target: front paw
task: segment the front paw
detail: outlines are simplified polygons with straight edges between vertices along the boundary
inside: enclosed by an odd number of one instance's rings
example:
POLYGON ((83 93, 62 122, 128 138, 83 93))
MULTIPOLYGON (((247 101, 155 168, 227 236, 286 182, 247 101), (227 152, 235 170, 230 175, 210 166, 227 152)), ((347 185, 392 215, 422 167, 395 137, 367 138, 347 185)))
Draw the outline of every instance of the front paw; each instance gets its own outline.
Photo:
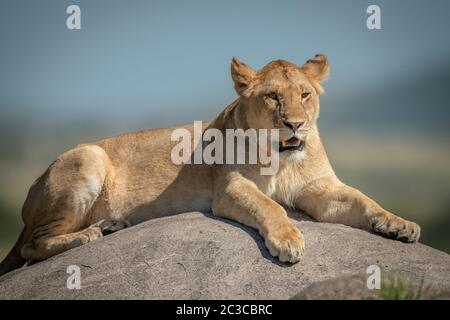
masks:
POLYGON ((275 257, 278 257, 281 262, 287 262, 294 263, 299 261, 304 252, 305 248, 305 244, 303 236, 297 228, 291 224, 288 224, 284 226, 273 231, 269 232, 265 240, 266 247, 267 247, 271 255, 275 257))
POLYGON ((371 226, 374 232, 389 238, 397 240, 404 242, 417 242, 420 237, 420 226, 413 222, 405 220, 399 217, 393 215, 391 216, 383 216, 375 218, 372 222, 371 226))

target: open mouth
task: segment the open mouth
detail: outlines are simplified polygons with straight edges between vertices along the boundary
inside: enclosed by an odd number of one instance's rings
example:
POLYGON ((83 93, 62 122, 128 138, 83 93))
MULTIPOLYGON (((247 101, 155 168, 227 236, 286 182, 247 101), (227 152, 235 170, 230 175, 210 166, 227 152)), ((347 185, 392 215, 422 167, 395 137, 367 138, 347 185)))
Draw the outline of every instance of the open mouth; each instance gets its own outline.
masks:
POLYGON ((302 151, 304 147, 305 143, 306 142, 295 137, 291 137, 291 138, 285 141, 281 141, 279 144, 279 152, 290 151, 302 151))

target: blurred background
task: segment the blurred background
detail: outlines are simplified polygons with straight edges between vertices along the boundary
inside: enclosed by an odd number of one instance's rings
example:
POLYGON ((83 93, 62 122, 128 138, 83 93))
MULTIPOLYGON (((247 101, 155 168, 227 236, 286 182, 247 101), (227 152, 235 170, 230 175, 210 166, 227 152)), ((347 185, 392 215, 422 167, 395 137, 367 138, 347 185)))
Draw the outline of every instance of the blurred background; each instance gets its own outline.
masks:
POLYGON ((3 0, 0 7, 0 259, 6 254, 21 230, 21 207, 30 185, 59 154, 79 143, 141 129, 160 127, 211 119, 235 98, 229 73, 229 64, 233 56, 258 69, 271 60, 282 58, 300 65, 319 51, 329 57, 332 69, 321 104, 320 130, 332 164, 343 181, 362 190, 389 210, 422 225, 422 242, 450 253, 450 104, 450 46, 449 27, 450 1, 421 1, 404 0, 388 1, 343 0, 273 1, 197 1, 43 0, 39 1, 3 0), (81 30, 68 30, 66 8, 73 3, 81 7, 81 30), (372 3, 381 7, 381 30, 367 30, 367 8, 372 3))

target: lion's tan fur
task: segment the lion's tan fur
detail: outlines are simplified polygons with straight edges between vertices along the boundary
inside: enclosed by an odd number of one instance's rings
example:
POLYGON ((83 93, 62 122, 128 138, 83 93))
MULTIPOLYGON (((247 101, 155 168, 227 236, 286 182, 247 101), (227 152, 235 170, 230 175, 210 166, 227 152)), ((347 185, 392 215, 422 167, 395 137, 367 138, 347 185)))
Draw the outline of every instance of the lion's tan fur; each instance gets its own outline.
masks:
MULTIPOLYGON (((320 109, 318 96, 324 91, 321 84, 329 74, 328 60, 322 55, 317 55, 301 67, 285 61, 273 61, 257 72, 234 58, 231 65, 231 73, 239 97, 204 128, 280 129, 280 140, 287 140, 293 132, 282 122, 303 123, 297 134, 306 141, 304 150, 281 154, 279 171, 274 176, 261 176, 258 165, 175 165, 171 160, 171 151, 175 143, 170 138, 174 128, 157 129, 133 133, 81 145, 61 155, 31 187, 23 208, 23 218, 25 226, 21 253, 25 259, 44 259, 102 236, 98 223, 104 219, 116 221, 126 220, 134 224, 153 218, 195 210, 212 210, 215 215, 232 219, 257 229, 264 238, 270 253, 282 261, 297 262, 304 251, 305 242, 301 233, 287 217, 285 207, 303 210, 319 221, 339 223, 378 232, 390 237, 406 241, 417 241, 420 233, 419 227, 388 212, 357 190, 343 184, 336 176, 329 162, 320 138, 317 123, 320 109), (278 102, 267 98, 267 92, 277 92, 280 98, 278 102), (302 93, 311 93, 303 99, 302 93)), ((187 130, 193 130, 191 125, 186 125, 187 130)))

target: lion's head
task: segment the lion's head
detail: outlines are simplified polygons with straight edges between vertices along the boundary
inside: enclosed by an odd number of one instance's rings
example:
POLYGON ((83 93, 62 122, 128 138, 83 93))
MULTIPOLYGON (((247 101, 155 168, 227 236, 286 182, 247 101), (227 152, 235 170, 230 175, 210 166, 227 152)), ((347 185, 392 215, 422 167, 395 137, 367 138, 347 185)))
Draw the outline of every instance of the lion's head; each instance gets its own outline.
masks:
POLYGON ((261 129, 279 129, 280 141, 280 152, 288 154, 299 154, 308 142, 308 134, 316 122, 319 114, 319 95, 324 92, 321 83, 327 78, 329 71, 329 65, 325 55, 317 54, 313 59, 309 60, 301 67, 286 61, 280 60, 270 62, 259 71, 255 70, 233 58, 231 65, 231 72, 235 90, 239 94, 242 107, 246 109, 246 120, 250 128, 261 129))

